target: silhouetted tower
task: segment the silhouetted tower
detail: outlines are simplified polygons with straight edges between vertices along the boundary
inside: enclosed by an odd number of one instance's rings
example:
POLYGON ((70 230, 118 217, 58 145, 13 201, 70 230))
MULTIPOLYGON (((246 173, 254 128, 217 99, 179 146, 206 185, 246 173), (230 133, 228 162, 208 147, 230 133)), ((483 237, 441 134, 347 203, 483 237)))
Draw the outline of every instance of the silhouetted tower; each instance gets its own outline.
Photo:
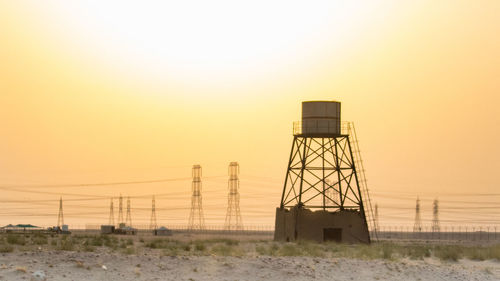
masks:
MULTIPOLYGON (((370 242, 370 236, 367 217, 365 213, 365 202, 369 211, 372 215, 367 199, 368 189, 362 189, 362 185, 366 185, 364 179, 360 175, 363 171, 362 164, 353 126, 350 122, 341 123, 341 103, 334 101, 308 101, 302 103, 302 122, 295 122, 293 129, 293 139, 280 205, 276 211, 275 234, 275 240, 290 241, 301 239, 325 241, 352 242, 370 242)), ((374 229, 372 216, 370 221, 373 231, 374 229)))
POLYGON ((433 213, 432 230, 434 232, 440 232, 439 214, 438 200, 436 198, 433 203, 433 213))
POLYGON ((130 197, 128 197, 127 200, 127 207, 126 218, 125 222, 128 226, 132 227, 131 210, 130 197))
POLYGON ((203 212, 202 203, 202 198, 201 191, 202 185, 201 178, 202 174, 202 170, 200 165, 194 165, 192 169, 192 175, 193 179, 192 184, 192 193, 191 208, 188 225, 188 229, 195 230, 201 230, 205 228, 203 212))
MULTIPOLYGON (((339 199, 340 197, 337 190, 333 189, 327 189, 325 192, 326 195, 329 201, 329 204, 335 205, 339 204, 339 199)), ((327 185, 331 185, 333 183, 327 180, 326 183, 327 185)))
POLYGON ((240 201, 239 186, 239 164, 236 162, 231 162, 229 166, 229 177, 228 188, 229 188, 227 212, 225 222, 225 230, 243 230, 243 225, 240 211, 240 207, 239 203, 240 201))
POLYGON ((108 225, 114 225, 114 211, 113 202, 113 198, 111 198, 110 203, 110 209, 108 225))
POLYGON ((420 232, 422 231, 422 227, 420 209, 420 200, 417 196, 415 211, 415 218, 414 223, 413 232, 420 232))
POLYGON ((119 202, 119 207, 118 220, 118 224, 120 224, 124 222, 123 217, 123 198, 121 194, 120 193, 119 202))
POLYGON ((60 227, 62 227, 64 224, 63 207, 62 196, 60 199, 58 218, 57 226, 60 227))
POLYGON ((378 208, 378 204, 375 204, 375 208, 374 223, 374 227, 377 232, 379 229, 379 219, 378 208))
POLYGON ((153 196, 152 201, 152 211, 150 221, 150 227, 149 225, 150 230, 156 230, 157 228, 156 208, 155 205, 155 196, 153 196))

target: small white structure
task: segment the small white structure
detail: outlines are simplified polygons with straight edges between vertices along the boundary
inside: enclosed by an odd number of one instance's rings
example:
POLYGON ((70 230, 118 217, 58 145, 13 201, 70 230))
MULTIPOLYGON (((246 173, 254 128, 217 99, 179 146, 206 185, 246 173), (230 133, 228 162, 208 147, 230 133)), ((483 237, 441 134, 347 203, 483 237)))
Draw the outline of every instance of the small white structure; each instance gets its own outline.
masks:
POLYGON ((163 226, 162 226, 157 229, 156 229, 154 234, 160 236, 170 236, 172 235, 172 231, 169 229, 163 226))

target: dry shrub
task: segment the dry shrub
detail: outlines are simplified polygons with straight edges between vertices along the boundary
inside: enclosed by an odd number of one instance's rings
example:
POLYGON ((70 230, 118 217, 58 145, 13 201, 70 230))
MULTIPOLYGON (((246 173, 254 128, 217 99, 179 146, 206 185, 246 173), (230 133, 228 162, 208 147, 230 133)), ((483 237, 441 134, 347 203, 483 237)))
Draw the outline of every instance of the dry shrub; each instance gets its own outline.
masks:
POLYGON ((104 242, 102 236, 95 236, 91 237, 88 237, 86 241, 87 244, 92 246, 96 246, 98 247, 103 246, 104 242))
POLYGON ((145 244, 145 246, 150 248, 157 249, 165 249, 180 248, 182 247, 184 243, 176 240, 166 239, 156 238, 158 239, 154 239, 145 244))
POLYGON ((59 246, 57 248, 58 250, 67 251, 73 251, 75 246, 74 243, 72 239, 61 239, 59 246))
POLYGON ((301 250, 296 243, 287 243, 281 247, 278 252, 278 255, 281 256, 301 256, 302 254, 301 250))
POLYGON ((431 247, 424 245, 408 245, 410 246, 406 246, 403 248, 404 252, 403 255, 409 257, 410 259, 417 260, 422 260, 426 257, 430 257, 431 255, 431 247))
POLYGON ((34 236, 32 238, 32 242, 37 245, 44 245, 48 244, 48 237, 44 234, 40 233, 36 233, 38 234, 34 234, 34 236))
POLYGON ((122 251, 124 254, 128 255, 132 255, 136 253, 136 251, 135 247, 131 246, 133 247, 128 247, 122 251))
POLYGON ((389 248, 389 246, 384 244, 380 245, 374 244, 375 245, 370 245, 360 244, 362 245, 357 245, 349 247, 345 247, 341 248, 341 252, 336 255, 354 258, 367 259, 371 260, 372 259, 378 259, 382 257, 389 258, 392 254, 392 249, 389 248))
POLYGON ((0 245, 0 253, 5 253, 12 252, 14 251, 14 247, 10 245, 0 245))
POLYGON ((205 252, 207 250, 207 246, 205 245, 203 241, 196 241, 194 242, 195 248, 194 246, 195 251, 201 252, 205 252))
POLYGON ((466 257, 473 260, 478 260, 480 261, 493 259, 500 260, 500 245, 492 245, 494 246, 478 247, 469 247, 465 249, 465 257, 466 257))
POLYGON ((297 244, 299 247, 304 256, 319 257, 324 257, 325 255, 325 251, 323 245, 315 242, 304 240, 300 240, 297 244))
POLYGON ((490 258, 495 259, 499 261, 500 261, 500 244, 493 246, 491 250, 491 254, 490 258))
POLYGON ((244 253, 239 247, 230 245, 222 244, 215 244, 209 250, 211 254, 218 256, 243 256, 244 253))
POLYGON ((434 256, 442 260, 449 261, 458 261, 463 255, 463 248, 459 246, 455 246, 447 245, 445 246, 438 246, 434 248, 434 256))
POLYGON ((396 248, 395 247, 393 244, 388 244, 384 243, 383 245, 382 243, 382 258, 385 259, 392 259, 396 248))
POLYGON ((26 240, 24 236, 20 235, 12 234, 8 234, 7 237, 7 243, 10 244, 20 245, 24 245, 26 244, 26 240))
POLYGON ((222 243, 227 245, 230 246, 234 246, 239 245, 240 242, 237 240, 225 238, 211 238, 213 239, 199 240, 195 240, 201 242, 202 242, 206 244, 218 244, 222 243))
POLYGON ((270 256, 277 256, 280 248, 278 244, 276 243, 273 243, 269 244, 263 244, 257 245, 256 250, 259 255, 270 256))

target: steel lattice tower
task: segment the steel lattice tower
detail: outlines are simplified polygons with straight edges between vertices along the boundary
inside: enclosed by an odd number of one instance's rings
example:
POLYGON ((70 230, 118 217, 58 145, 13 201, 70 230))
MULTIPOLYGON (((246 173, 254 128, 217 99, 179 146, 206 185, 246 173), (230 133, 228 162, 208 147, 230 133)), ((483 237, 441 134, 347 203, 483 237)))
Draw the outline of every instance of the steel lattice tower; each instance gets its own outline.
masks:
POLYGON ((318 209, 363 210, 363 204, 359 187, 348 135, 342 135, 330 138, 310 137, 295 135, 292 147, 285 184, 282 195, 281 208, 299 206, 318 209), (333 198, 326 194, 333 194, 337 196, 333 198))
POLYGON ((229 188, 227 212, 225 222, 225 230, 243 230, 243 225, 240 211, 240 207, 239 203, 240 201, 239 186, 239 164, 236 162, 231 162, 229 166, 229 177, 228 188, 229 188))
POLYGON ((375 212, 374 217, 374 225, 375 231, 378 231, 379 229, 379 219, 378 208, 378 204, 375 204, 374 209, 375 209, 374 212, 375 212))
POLYGON ((440 232, 439 214, 438 200, 436 198, 433 203, 433 213, 432 230, 434 232, 440 232))
POLYGON ((121 194, 120 193, 119 200, 119 206, 118 221, 118 225, 124 222, 123 215, 123 198, 121 194))
POLYGON ((110 211, 108 225, 114 225, 114 211, 113 202, 113 198, 111 198, 110 203, 110 211))
POLYGON ((126 219, 125 221, 126 225, 132 227, 131 210, 130 197, 128 197, 127 200, 127 206, 126 219))
POLYGON ((413 228, 413 232, 421 232, 422 230, 421 218, 420 209, 420 200, 417 196, 415 211, 415 219, 413 228))
POLYGON ((363 172, 356 143, 351 141, 354 137, 353 128, 349 128, 349 124, 343 125, 341 121, 340 102, 331 101, 308 101, 302 103, 302 122, 295 122, 293 129, 293 139, 279 208, 276 210, 275 235, 275 240, 291 241, 301 239, 311 239, 319 241, 333 241, 342 242, 346 241, 370 243, 370 235, 363 197, 367 194, 367 190, 362 190, 363 179, 358 172, 363 172), (351 223, 343 224, 346 220, 351 223))
POLYGON ((62 227, 64 224, 63 207, 62 196, 60 199, 58 218, 57 226, 60 227, 62 227))
POLYGON ((156 230, 157 228, 156 208, 155 205, 155 196, 153 196, 152 199, 152 211, 150 221, 150 227, 149 225, 150 230, 156 230))
POLYGON ((200 165, 194 165, 192 169, 192 175, 193 179, 192 184, 192 193, 191 208, 188 225, 188 229, 193 230, 202 230, 205 228, 203 212, 202 203, 202 197, 201 192, 202 184, 201 179, 202 173, 202 169, 200 165))

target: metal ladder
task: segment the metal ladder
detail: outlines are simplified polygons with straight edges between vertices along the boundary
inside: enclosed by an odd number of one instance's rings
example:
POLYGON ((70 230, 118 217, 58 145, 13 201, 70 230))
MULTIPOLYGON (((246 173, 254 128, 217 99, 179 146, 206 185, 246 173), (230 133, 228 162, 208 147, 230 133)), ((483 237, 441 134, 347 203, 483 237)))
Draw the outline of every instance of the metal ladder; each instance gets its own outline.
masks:
POLYGON ((355 127, 353 122, 344 122, 343 126, 346 130, 346 133, 351 137, 352 151, 353 155, 361 191, 363 197, 363 201, 365 209, 369 230, 373 235, 371 237, 378 241, 378 234, 377 223, 375 220, 374 212, 372 206, 367 183, 363 161, 361 157, 357 135, 355 127))

